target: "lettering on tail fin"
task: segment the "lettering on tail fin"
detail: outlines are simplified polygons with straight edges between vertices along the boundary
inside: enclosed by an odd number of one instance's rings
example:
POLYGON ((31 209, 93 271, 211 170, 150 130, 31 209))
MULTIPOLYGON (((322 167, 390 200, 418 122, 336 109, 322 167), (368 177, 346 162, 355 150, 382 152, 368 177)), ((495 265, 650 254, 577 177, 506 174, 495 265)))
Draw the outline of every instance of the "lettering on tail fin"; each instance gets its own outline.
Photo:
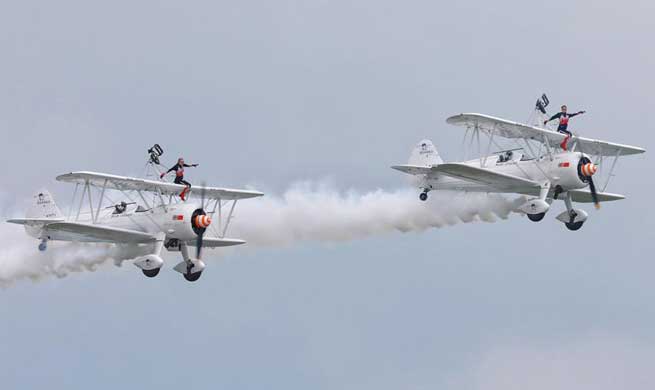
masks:
POLYGON ((409 165, 424 166, 432 166, 441 164, 443 161, 439 155, 437 150, 433 144, 430 140, 421 140, 416 146, 413 150, 410 156, 408 163, 409 165))
POLYGON ((55 203, 53 198, 51 194, 46 190, 41 190, 34 195, 32 204, 26 214, 26 218, 62 218, 63 216, 61 212, 55 203))

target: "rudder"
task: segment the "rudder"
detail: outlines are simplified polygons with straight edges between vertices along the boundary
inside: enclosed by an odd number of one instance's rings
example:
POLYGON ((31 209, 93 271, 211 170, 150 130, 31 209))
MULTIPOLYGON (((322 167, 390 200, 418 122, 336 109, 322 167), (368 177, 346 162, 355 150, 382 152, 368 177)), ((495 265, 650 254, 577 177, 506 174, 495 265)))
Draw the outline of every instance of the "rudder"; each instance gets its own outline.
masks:
POLYGON ((432 166, 441 164, 443 161, 439 155, 437 150, 433 144, 430 140, 421 140, 416 146, 413 150, 410 156, 408 163, 409 165, 422 166, 432 166))
POLYGON ((36 193, 33 197, 33 201, 31 206, 26 213, 26 218, 63 218, 63 215, 60 210, 55 203, 53 197, 48 191, 44 189, 36 193))

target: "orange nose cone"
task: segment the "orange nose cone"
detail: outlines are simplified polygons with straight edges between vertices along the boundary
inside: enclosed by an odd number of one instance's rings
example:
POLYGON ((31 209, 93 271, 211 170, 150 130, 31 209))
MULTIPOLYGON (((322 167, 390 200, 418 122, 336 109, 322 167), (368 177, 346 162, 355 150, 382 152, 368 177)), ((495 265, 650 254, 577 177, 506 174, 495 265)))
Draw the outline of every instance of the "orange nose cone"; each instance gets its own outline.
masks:
POLYGON ((199 228, 207 228, 211 223, 211 218, 206 215, 198 215, 195 220, 195 225, 199 228))
POLYGON ((581 168, 581 170, 584 176, 590 177, 595 174, 597 170, 597 166, 595 164, 591 163, 586 163, 588 164, 584 164, 581 168))

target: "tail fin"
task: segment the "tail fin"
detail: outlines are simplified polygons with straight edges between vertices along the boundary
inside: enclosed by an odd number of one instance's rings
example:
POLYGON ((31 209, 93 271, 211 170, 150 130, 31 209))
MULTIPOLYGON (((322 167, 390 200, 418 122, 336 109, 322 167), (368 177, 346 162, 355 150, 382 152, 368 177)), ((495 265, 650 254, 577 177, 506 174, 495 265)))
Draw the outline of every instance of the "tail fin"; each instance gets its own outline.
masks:
POLYGON ((444 162, 439 155, 437 150, 433 144, 430 140, 421 140, 416 146, 413 150, 410 156, 408 163, 409 165, 420 166, 429 166, 438 165, 444 162))
POLYGON ((33 197, 33 201, 31 206, 26 213, 26 218, 64 218, 60 210, 55 203, 53 197, 48 191, 44 189, 36 193, 33 197))

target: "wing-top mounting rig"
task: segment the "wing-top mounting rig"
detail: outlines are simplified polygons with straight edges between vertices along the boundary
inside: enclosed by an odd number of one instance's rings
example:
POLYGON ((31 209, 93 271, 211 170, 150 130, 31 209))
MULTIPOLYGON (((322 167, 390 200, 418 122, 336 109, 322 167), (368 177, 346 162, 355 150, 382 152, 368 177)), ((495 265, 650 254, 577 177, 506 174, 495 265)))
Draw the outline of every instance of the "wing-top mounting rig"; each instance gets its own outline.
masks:
MULTIPOLYGON (((35 195, 32 206, 26 214, 26 218, 12 219, 7 222, 25 225, 26 233, 40 240, 39 249, 45 251, 49 240, 81 242, 99 242, 130 246, 152 246, 152 253, 135 259, 134 263, 148 277, 156 277, 164 263, 161 254, 163 248, 181 253, 182 261, 173 268, 183 274, 187 281, 197 281, 205 268, 205 263, 201 260, 203 248, 213 248, 245 244, 244 240, 226 236, 238 200, 259 197, 264 194, 257 191, 222 188, 206 186, 194 186, 185 202, 179 199, 178 194, 186 186, 157 180, 160 176, 152 174, 156 179, 148 179, 85 171, 78 171, 57 176, 56 180, 75 185, 68 215, 64 216, 49 193, 44 190, 35 195), (189 247, 196 247, 193 255, 189 251, 189 247)), ((158 144, 148 150, 149 158, 146 168, 159 173, 158 167, 163 150, 158 144)))

